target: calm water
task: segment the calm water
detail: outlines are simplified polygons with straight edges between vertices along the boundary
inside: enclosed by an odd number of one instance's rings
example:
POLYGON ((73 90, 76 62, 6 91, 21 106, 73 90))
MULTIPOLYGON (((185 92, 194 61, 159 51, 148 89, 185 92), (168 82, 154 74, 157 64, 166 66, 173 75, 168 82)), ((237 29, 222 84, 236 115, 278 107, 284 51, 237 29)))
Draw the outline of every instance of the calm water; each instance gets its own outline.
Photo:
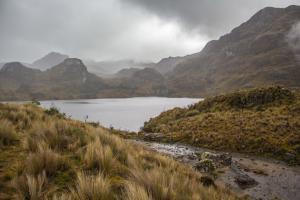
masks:
POLYGON ((172 98, 150 97, 139 97, 135 98, 96 99, 80 100, 63 100, 45 101, 41 101, 41 106, 48 108, 52 106, 57 107, 60 111, 65 113, 69 116, 74 119, 83 120, 88 116, 87 121, 100 122, 101 125, 108 127, 112 126, 119 129, 133 131, 138 131, 142 127, 144 122, 166 110, 176 107, 184 107, 199 101, 201 99, 183 98, 172 98))

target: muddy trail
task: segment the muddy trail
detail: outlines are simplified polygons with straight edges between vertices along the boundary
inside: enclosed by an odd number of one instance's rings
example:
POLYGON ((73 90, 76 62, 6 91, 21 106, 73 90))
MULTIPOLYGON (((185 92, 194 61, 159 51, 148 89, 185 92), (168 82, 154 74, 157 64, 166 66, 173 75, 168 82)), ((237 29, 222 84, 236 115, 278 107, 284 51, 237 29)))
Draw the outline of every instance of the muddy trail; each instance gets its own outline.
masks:
POLYGON ((275 200, 273 199, 292 200, 300 200, 300 167, 295 167, 289 166, 282 162, 269 159, 265 159, 238 154, 228 154, 223 152, 219 152, 206 149, 197 148, 182 144, 168 144, 152 142, 139 141, 134 141, 160 153, 166 154, 184 163, 191 165, 209 177, 213 177, 215 184, 228 187, 232 190, 240 195, 249 195, 252 199, 275 200), (222 158, 222 164, 218 164, 214 163, 214 168, 212 173, 210 170, 210 165, 202 165, 206 163, 207 159, 201 160, 201 156, 204 152, 210 158, 222 158))

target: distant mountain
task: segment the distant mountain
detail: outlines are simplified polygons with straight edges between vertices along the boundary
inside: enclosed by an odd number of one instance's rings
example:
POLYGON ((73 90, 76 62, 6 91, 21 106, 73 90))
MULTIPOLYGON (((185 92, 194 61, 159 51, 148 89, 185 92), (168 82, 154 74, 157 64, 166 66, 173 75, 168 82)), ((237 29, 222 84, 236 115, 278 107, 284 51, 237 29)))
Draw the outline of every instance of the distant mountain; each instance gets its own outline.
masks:
POLYGON ((140 71, 138 70, 142 70, 138 68, 124 68, 126 69, 122 69, 113 75, 113 78, 128 78, 133 76, 135 72, 140 71))
POLYGON ((85 60, 84 62, 90 72, 95 74, 101 77, 110 77, 114 74, 123 69, 130 68, 137 68, 141 69, 154 66, 154 63, 150 63, 138 62, 131 60, 122 60, 112 61, 106 60, 108 61, 102 61, 98 62, 89 60, 85 60))
POLYGON ((106 83, 100 78, 95 75, 88 72, 81 60, 74 58, 67 58, 61 63, 46 71, 42 71, 26 67, 20 63, 9 63, 4 65, 0 72, 0 80, 1 86, 0 91, 7 95, 1 95, 0 100, 19 100, 42 99, 63 99, 86 98, 95 98, 100 90, 106 87, 106 83))
POLYGON ((67 58, 70 56, 66 55, 60 53, 54 52, 52 52, 37 60, 32 63, 31 67, 42 70, 45 70, 50 68, 56 65, 57 65, 62 62, 67 58))
POLYGON ((90 98, 113 97, 146 96, 160 96, 165 94, 167 89, 165 87, 164 78, 160 73, 153 69, 149 68, 133 70, 135 71, 127 76, 110 79, 103 79, 89 72, 81 60, 76 58, 67 58, 61 63, 45 71, 29 68, 17 62, 5 64, 0 71, 0 100, 27 100, 36 99, 40 100, 47 99, 67 99, 90 98))
POLYGON ((36 69, 29 68, 25 66, 19 62, 10 62, 12 63, 7 63, 1 68, 0 73, 0 87, 1 89, 12 90, 17 90, 22 86, 28 85, 35 84, 37 79, 41 74, 41 71, 36 69))
POLYGON ((162 74, 165 74, 169 72, 173 71, 174 68, 180 63, 186 59, 185 57, 167 57, 169 58, 164 58, 162 59, 152 67, 162 74))
POLYGON ((249 20, 233 30, 229 34, 222 36, 219 40, 215 40, 208 43, 202 51, 180 62, 168 76, 168 87, 172 95, 177 96, 203 96, 230 91, 240 88, 269 85, 280 85, 288 87, 300 87, 300 67, 299 62, 296 58, 299 53, 295 51, 291 44, 296 44, 295 41, 290 41, 288 36, 293 28, 300 20, 300 6, 290 6, 286 8, 276 8, 268 7, 261 10, 257 13, 249 20))
POLYGON ((154 69, 152 68, 146 68, 142 69, 128 69, 125 76, 118 76, 115 78, 108 79, 107 82, 111 88, 107 93, 105 93, 103 97, 122 97, 145 96, 167 96, 168 90, 166 87, 165 80, 164 76, 154 69))

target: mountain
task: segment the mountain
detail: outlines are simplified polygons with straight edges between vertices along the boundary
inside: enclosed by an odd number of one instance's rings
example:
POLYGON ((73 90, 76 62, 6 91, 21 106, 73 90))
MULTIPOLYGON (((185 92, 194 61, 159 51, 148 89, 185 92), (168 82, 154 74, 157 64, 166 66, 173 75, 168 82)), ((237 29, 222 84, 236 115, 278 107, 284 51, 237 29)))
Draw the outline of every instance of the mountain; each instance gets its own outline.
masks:
POLYGON ((173 71, 174 68, 185 59, 187 58, 183 57, 167 57, 169 58, 164 58, 159 61, 159 62, 155 64, 153 68, 155 69, 162 74, 165 74, 169 72, 173 71))
POLYGON ((85 61, 84 61, 87 67, 90 72, 95 74, 101 77, 112 77, 113 75, 114 74, 123 69, 130 68, 135 68, 142 69, 148 67, 150 67, 154 65, 154 63, 150 63, 138 62, 131 60, 125 60, 109 61, 111 60, 96 62, 97 61, 87 60, 85 61))
POLYGON ((14 90, 19 88, 23 86, 35 83, 41 73, 41 71, 36 69, 29 68, 25 66, 19 62, 10 62, 12 63, 7 63, 1 68, 0 73, 0 87, 1 89, 14 90))
POLYGON ((37 60, 32 63, 31 67, 42 70, 45 70, 50 68, 62 62, 67 58, 70 56, 68 56, 60 53, 54 52, 50 52, 50 53, 41 58, 37 60))
POLYGON ((300 6, 290 6, 286 8, 276 8, 268 7, 261 10, 250 19, 219 39, 209 42, 202 51, 184 60, 178 64, 172 72, 168 74, 168 87, 172 96, 205 96, 234 90, 239 88, 243 88, 267 85, 280 85, 288 87, 300 87, 300 66, 296 56, 299 52, 295 52, 290 40, 289 35, 294 26, 300 21, 300 6))
POLYGON ((117 76, 114 78, 106 79, 107 83, 110 85, 110 89, 105 94, 104 92, 103 97, 122 97, 145 96, 167 96, 168 92, 165 82, 165 77, 153 68, 145 68, 143 69, 129 69, 125 71, 131 71, 125 75, 127 76, 117 76))
MULTIPOLYGON (((276 8, 268 7, 261 10, 247 21, 220 38, 209 42, 201 52, 182 57, 171 57, 163 59, 157 63, 141 63, 130 60, 94 62, 89 62, 85 66, 81 60, 73 58, 59 62, 59 59, 49 59, 53 58, 62 58, 67 56, 56 53, 49 54, 35 63, 47 63, 54 60, 60 63, 42 72, 30 69, 19 63, 12 63, 0 71, 1 92, 1 100, 7 100, 18 99, 22 100, 35 98, 40 99, 86 98, 109 97, 154 96, 179 96, 202 97, 232 91, 237 89, 271 85, 279 85, 291 88, 300 88, 300 66, 299 61, 300 53, 299 36, 300 6, 290 6, 286 8, 276 8), (16 73, 8 75, 9 69, 16 73), (128 70, 119 71, 126 68, 137 68, 128 70)), ((45 65, 39 69, 44 69, 45 65)))
POLYGON ((120 78, 127 78, 132 77, 134 73, 142 69, 134 68, 124 68, 126 69, 122 69, 113 75, 113 77, 120 78))
POLYGON ((153 68, 138 69, 134 70, 125 76, 109 79, 103 79, 94 74, 90 73, 87 68, 81 60, 76 58, 67 58, 61 63, 45 71, 29 68, 17 62, 5 64, 0 71, 0 100, 29 100, 36 99, 40 100, 47 99, 76 99, 91 98, 114 97, 147 96, 166 96, 167 92, 167 89, 165 85, 165 78, 153 68))
POLYGON ((1 96, 0 100, 20 100, 43 99, 63 99, 86 98, 95 98, 100 90, 106 87, 106 83, 102 79, 95 75, 88 72, 87 69, 80 59, 73 58, 67 58, 61 63, 45 71, 42 71, 26 67, 20 63, 9 63, 3 66, 0 72, 1 93, 6 94, 1 96))

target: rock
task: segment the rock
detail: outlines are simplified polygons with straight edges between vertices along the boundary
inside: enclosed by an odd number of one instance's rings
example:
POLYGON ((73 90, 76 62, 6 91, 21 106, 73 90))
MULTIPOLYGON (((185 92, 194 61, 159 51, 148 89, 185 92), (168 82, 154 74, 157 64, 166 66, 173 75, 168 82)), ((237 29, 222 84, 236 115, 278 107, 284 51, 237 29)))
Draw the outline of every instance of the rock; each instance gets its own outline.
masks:
POLYGON ((210 173, 214 171, 215 170, 215 166, 212 160, 210 159, 204 159, 200 161, 195 165, 195 167, 196 169, 201 172, 206 173, 210 173))
POLYGON ((296 157, 296 155, 292 153, 285 153, 284 158, 286 161, 294 160, 296 157))
POLYGON ((196 155, 192 154, 188 154, 187 158, 188 156, 188 159, 193 160, 194 160, 198 157, 196 155))
POLYGON ((203 176, 200 178, 200 182, 201 182, 203 186, 210 187, 211 186, 215 186, 215 184, 213 178, 209 176, 203 176))
POLYGON ((242 171, 240 166, 237 162, 233 162, 230 167, 235 173, 237 175, 234 178, 236 183, 237 183, 240 188, 244 189, 252 187, 258 184, 255 179, 252 178, 242 171))
POLYGON ((219 155, 209 152, 203 152, 201 155, 201 160, 209 159, 214 160, 216 160, 218 156, 219 155))
POLYGON ((255 179, 252 178, 246 174, 243 174, 241 173, 236 176, 235 177, 235 182, 238 184, 240 188, 244 189, 252 187, 258 184, 255 180, 255 179))
POLYGON ((230 154, 226 153, 225 154, 221 154, 219 157, 220 163, 225 166, 230 166, 232 162, 232 156, 230 154))
POLYGON ((216 154, 208 152, 203 152, 201 155, 201 160, 208 159, 213 160, 213 163, 214 161, 216 165, 230 166, 232 161, 232 157, 231 155, 227 153, 221 154, 216 154))

